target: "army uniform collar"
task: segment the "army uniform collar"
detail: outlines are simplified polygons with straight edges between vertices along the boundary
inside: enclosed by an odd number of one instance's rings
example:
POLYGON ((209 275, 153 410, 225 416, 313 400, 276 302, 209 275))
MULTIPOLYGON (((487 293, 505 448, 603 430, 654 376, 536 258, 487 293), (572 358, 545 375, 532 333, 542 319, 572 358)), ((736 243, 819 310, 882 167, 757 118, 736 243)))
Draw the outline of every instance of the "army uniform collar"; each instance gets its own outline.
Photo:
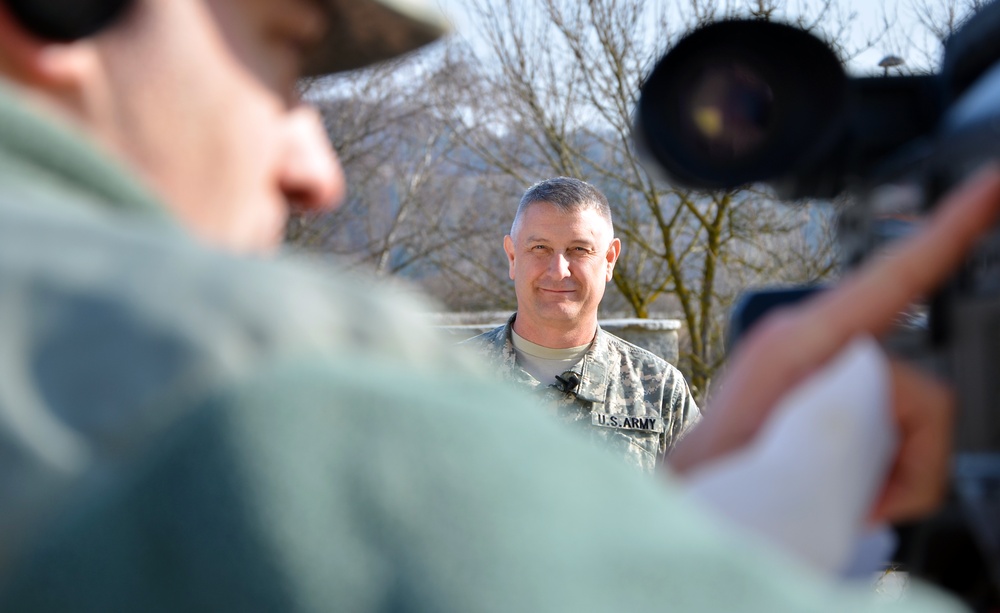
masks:
POLYGON ((608 365, 606 358, 609 354, 609 344, 606 332, 598 325, 594 340, 583 359, 581 367, 581 380, 576 393, 578 397, 584 400, 596 403, 603 403, 607 393, 608 365))
MULTIPOLYGON (((578 398, 591 402, 600 403, 604 402, 608 385, 607 380, 608 366, 605 358, 609 355, 610 346, 607 333, 598 325, 595 337, 583 358, 580 369, 580 382, 575 393, 578 398)), ((527 384, 536 387, 542 384, 516 365, 516 355, 512 340, 512 327, 517 315, 515 311, 508 320, 503 330, 504 346, 503 362, 512 379, 519 383, 527 384)))

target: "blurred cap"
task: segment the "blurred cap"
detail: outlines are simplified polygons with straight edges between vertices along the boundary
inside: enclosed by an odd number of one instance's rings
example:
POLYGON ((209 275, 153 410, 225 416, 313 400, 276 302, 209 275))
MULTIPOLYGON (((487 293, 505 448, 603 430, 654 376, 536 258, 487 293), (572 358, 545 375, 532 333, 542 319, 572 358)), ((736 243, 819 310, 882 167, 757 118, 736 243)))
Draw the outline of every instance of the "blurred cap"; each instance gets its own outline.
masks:
POLYGON ((412 51, 441 37, 450 28, 443 15, 424 0, 323 0, 328 8, 330 16, 330 27, 327 35, 313 52, 305 67, 305 76, 315 76, 359 68, 412 51))

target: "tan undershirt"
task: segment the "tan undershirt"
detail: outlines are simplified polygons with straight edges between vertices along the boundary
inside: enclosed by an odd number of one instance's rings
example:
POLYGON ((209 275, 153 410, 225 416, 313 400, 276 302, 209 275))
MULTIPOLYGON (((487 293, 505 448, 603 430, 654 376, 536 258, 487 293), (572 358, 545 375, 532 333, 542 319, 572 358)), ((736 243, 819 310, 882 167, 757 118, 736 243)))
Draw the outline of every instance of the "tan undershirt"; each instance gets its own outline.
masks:
POLYGON ((512 330, 512 341, 515 351, 518 365, 540 382, 547 385, 556 382, 555 376, 570 370, 574 370, 581 361, 591 343, 575 347, 560 349, 547 348, 525 339, 512 330))

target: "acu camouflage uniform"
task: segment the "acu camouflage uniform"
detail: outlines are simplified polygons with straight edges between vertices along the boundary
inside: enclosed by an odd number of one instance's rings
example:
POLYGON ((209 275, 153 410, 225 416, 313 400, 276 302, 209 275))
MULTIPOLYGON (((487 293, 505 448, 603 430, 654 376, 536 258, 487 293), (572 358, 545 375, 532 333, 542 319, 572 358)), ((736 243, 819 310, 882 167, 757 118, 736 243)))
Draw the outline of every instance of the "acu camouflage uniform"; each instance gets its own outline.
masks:
POLYGON ((465 342, 484 353, 489 367, 504 380, 530 388, 543 397, 559 419, 588 432, 589 437, 602 443, 643 471, 652 472, 669 450, 701 415, 681 373, 663 359, 598 327, 594 341, 574 371, 579 375, 579 383, 574 390, 566 392, 555 385, 543 384, 518 365, 511 335, 515 314, 505 324, 465 342))

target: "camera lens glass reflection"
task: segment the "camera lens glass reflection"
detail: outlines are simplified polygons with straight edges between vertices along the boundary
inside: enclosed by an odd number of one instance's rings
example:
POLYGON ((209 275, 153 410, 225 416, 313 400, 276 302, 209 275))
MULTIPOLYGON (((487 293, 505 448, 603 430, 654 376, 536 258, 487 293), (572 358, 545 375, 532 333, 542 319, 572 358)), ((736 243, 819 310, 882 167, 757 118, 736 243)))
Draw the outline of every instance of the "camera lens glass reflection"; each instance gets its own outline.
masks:
POLYGON ((737 63, 714 63, 707 66, 694 78, 686 111, 696 138, 708 154, 719 161, 735 161, 755 151, 766 139, 771 126, 774 95, 767 83, 754 71, 745 65, 737 63))

